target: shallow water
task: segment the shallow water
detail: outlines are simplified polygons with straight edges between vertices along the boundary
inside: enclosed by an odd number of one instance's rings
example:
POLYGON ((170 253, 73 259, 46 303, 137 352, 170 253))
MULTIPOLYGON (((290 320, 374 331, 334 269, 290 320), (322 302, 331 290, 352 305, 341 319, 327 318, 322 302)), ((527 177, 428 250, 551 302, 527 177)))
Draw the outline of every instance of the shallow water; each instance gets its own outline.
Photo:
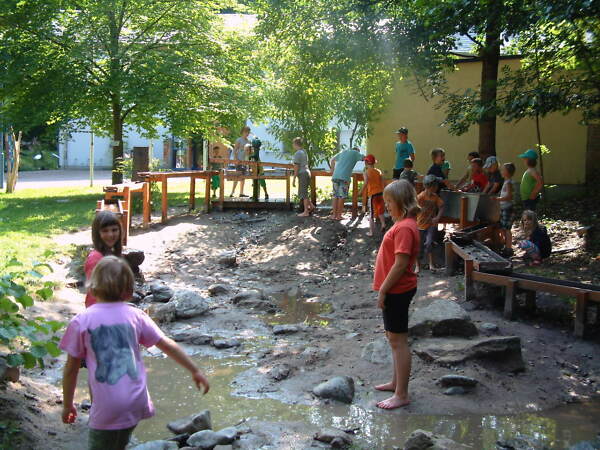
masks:
POLYGON ((327 303, 323 303, 316 300, 316 298, 312 299, 299 298, 291 293, 272 294, 280 306, 281 312, 270 316, 269 323, 274 324, 292 324, 299 323, 316 324, 325 326, 330 322, 327 318, 320 315, 331 312, 331 305, 327 303))

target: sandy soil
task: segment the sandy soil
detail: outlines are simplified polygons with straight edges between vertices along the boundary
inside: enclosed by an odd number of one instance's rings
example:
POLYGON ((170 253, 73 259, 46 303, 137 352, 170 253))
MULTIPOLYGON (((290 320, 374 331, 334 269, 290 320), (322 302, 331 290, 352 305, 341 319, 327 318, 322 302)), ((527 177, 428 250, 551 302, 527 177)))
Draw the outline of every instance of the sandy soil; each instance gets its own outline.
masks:
MULTIPOLYGON (((142 268, 147 281, 162 280, 174 288, 191 288, 204 292, 211 283, 227 284, 232 294, 250 288, 260 289, 280 301, 288 299, 288 308, 276 315, 238 308, 229 301, 230 295, 211 298, 211 310, 208 316, 166 326, 167 333, 190 324, 214 335, 235 336, 244 340, 246 351, 259 361, 257 366, 239 377, 234 389, 241 395, 266 396, 292 403, 320 402, 308 393, 315 384, 337 375, 351 375, 357 383, 356 403, 369 410, 386 395, 372 390, 374 384, 389 381, 390 364, 373 364, 361 358, 362 349, 369 343, 383 336, 382 321, 371 286, 373 266, 379 240, 366 236, 366 223, 335 223, 320 217, 301 219, 290 213, 214 213, 210 215, 185 216, 174 219, 166 226, 154 225, 149 231, 135 230, 130 239, 130 247, 143 249, 147 256, 142 268), (305 331, 274 338, 265 323, 302 321, 304 311, 310 318, 305 331), (327 306, 316 318, 309 309, 289 313, 290 297, 327 306), (266 375, 278 363, 291 366, 291 376, 276 383, 266 375), (238 267, 229 268, 219 265, 216 258, 225 250, 237 250, 238 267), (272 345, 262 347, 252 342, 256 337, 270 335, 272 345)), ((411 308, 423 307, 437 298, 457 302, 469 312, 476 326, 489 321, 498 325, 497 335, 521 337, 526 370, 515 375, 481 363, 467 362, 449 369, 414 357, 410 388, 412 405, 389 414, 510 413, 547 409, 564 403, 584 400, 594 395, 600 384, 600 359, 591 357, 599 350, 596 342, 576 340, 569 326, 546 318, 523 317, 518 321, 504 321, 500 308, 489 297, 473 303, 463 301, 461 276, 449 277, 424 271, 419 278, 419 288, 411 308), (450 372, 474 377, 480 381, 479 388, 465 396, 444 396, 435 381, 450 372)), ((84 440, 84 414, 73 428, 60 424, 59 390, 43 383, 57 377, 63 358, 50 362, 49 370, 26 372, 19 383, 10 383, 0 394, 0 410, 11 409, 14 418, 20 416, 31 448, 73 448, 74 436, 84 440)), ((37 313, 66 321, 83 307, 82 291, 74 287, 76 270, 65 259, 54 274, 67 283, 53 302, 38 306, 37 313)), ((89 244, 89 230, 59 237, 59 243, 89 244)))

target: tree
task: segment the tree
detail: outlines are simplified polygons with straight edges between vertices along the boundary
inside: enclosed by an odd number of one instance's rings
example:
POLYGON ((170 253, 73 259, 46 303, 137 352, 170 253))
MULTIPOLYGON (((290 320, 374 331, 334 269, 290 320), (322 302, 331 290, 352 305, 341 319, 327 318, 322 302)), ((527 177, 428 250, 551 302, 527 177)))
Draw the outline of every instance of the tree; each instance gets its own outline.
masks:
POLYGON ((125 1, 103 0, 60 1, 12 0, 0 19, 14 55, 22 56, 9 60, 3 89, 18 93, 50 87, 48 95, 53 97, 52 104, 58 104, 54 111, 57 120, 83 119, 113 139, 113 183, 122 182, 122 174, 115 170, 123 154, 123 129, 127 124, 152 135, 158 125, 166 125, 175 130, 194 130, 207 133, 227 110, 227 79, 232 73, 222 73, 220 65, 226 58, 227 50, 219 36, 221 30, 216 10, 211 2, 196 0, 131 0, 125 1), (29 56, 37 64, 32 76, 28 65, 18 65, 18 61, 28 61, 29 56), (27 82, 18 84, 19 77, 27 82))

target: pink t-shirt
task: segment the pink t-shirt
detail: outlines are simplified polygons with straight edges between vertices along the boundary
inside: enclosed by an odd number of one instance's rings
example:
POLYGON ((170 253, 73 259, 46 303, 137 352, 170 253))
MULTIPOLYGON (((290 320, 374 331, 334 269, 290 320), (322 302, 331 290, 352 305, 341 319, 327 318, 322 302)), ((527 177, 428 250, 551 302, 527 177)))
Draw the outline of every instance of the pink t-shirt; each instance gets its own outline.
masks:
POLYGON ((146 373, 140 350, 140 344, 150 348, 157 343, 165 336, 155 323, 142 311, 129 304, 122 302, 97 303, 76 316, 69 324, 59 346, 72 357, 85 359, 88 370, 88 380, 92 393, 93 401, 90 413, 89 428, 107 430, 125 429, 136 425, 140 420, 154 416, 154 408, 147 389, 146 380, 146 373))
MULTIPOLYGON (((104 256, 102 253, 96 250, 92 250, 86 259, 84 266, 84 270, 87 282, 90 278, 93 270, 97 264, 104 256)), ((85 303, 86 309, 96 303, 96 299, 89 291, 86 294, 85 303)))

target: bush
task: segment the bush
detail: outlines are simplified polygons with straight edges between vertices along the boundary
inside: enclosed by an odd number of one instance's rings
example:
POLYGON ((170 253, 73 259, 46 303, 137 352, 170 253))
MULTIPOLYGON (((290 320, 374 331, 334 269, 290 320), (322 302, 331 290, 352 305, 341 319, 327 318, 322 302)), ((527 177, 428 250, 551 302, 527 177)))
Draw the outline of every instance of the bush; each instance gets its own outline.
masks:
POLYGON ((6 358, 7 364, 12 367, 21 366, 32 368, 37 365, 44 366, 43 358, 48 354, 55 357, 60 354, 56 332, 63 327, 63 322, 50 321, 41 317, 29 318, 24 316, 23 311, 34 304, 34 296, 43 300, 49 300, 53 294, 53 282, 41 282, 43 276, 40 270, 44 267, 51 269, 48 265, 39 263, 35 264, 31 270, 27 270, 23 264, 13 258, 0 274, 0 345, 7 348, 9 352, 6 358))

